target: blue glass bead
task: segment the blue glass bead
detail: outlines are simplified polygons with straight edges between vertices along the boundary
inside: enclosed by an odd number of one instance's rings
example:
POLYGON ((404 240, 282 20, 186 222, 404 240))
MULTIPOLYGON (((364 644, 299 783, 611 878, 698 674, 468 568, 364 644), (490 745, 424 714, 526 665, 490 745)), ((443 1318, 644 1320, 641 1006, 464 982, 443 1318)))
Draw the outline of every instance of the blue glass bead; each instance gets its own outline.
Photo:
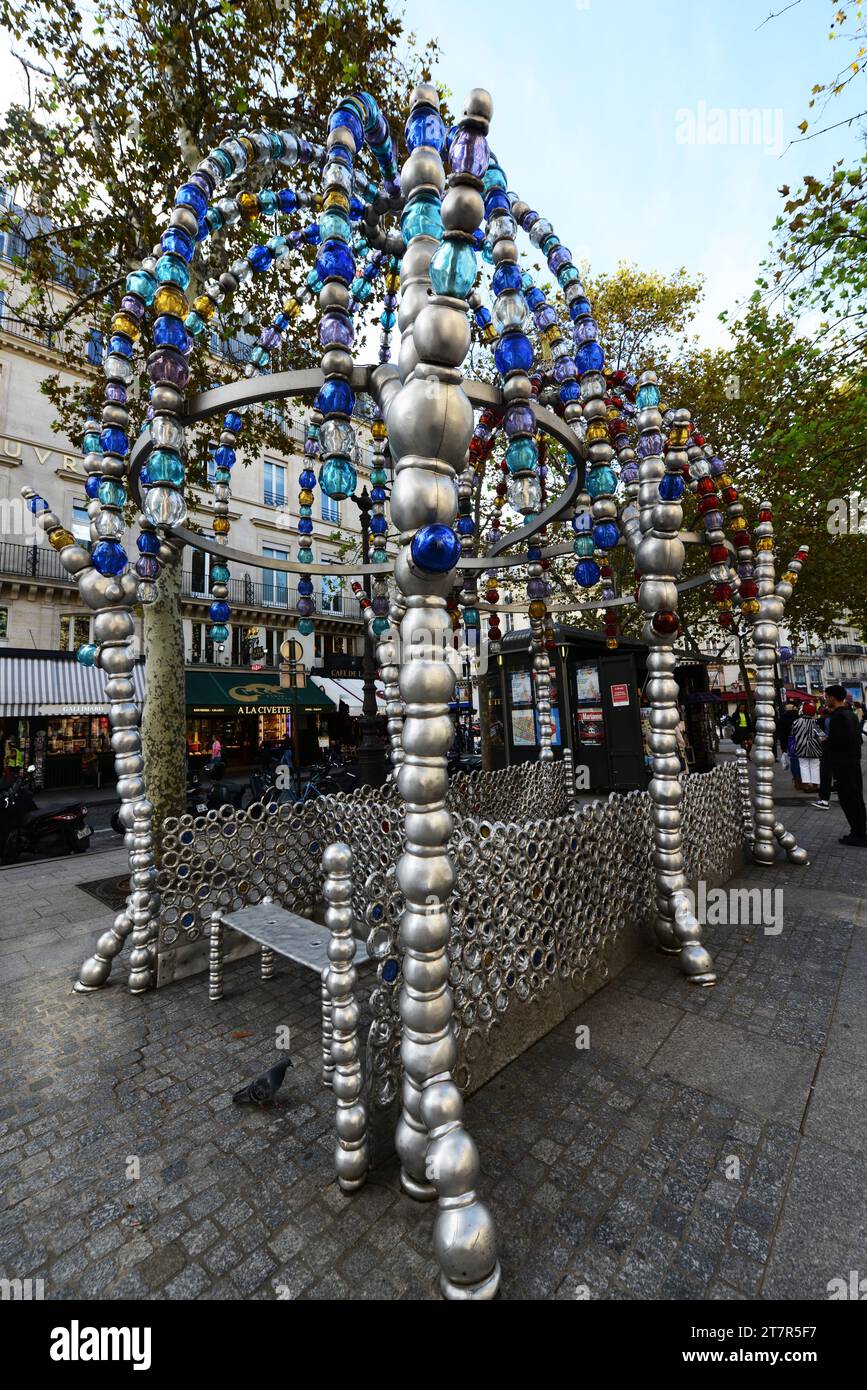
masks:
POLYGON ((584 297, 579 297, 572 301, 569 307, 570 318, 574 321, 581 318, 590 316, 592 312, 590 302, 584 297))
POLYGON ((412 114, 405 125, 405 135, 407 147, 411 151, 420 146, 428 146, 438 151, 442 150, 445 139, 445 126, 438 112, 430 108, 421 107, 412 114))
POLYGON ((322 490, 326 495, 337 501, 343 500, 354 493, 357 482, 357 473, 348 457, 337 455, 327 459, 320 468, 319 483, 322 490))
POLYGON ((590 588, 599 581, 601 573, 599 565, 591 559, 583 559, 574 567, 574 577, 580 586, 590 588))
POLYGON ((299 480, 299 485, 301 489, 309 490, 316 486, 316 475, 312 469, 304 469, 301 474, 299 480))
POLYGON ((684 493, 685 484, 683 476, 676 473, 667 473, 659 482, 659 494, 661 499, 667 501, 678 501, 684 493))
POLYGON ((583 344, 575 353, 575 360, 578 372, 582 375, 589 371, 600 371, 604 364, 604 351, 598 342, 591 341, 583 344))
POLYGON ((214 458, 215 465, 219 468, 222 468, 230 470, 234 465, 236 461, 236 454, 235 450, 226 446, 221 446, 215 451, 214 458))
POLYGON ((347 107, 341 107, 333 113, 329 121, 329 132, 342 127, 347 128, 353 135, 357 151, 361 150, 364 139, 362 124, 355 112, 347 107))
POLYGON ((384 535, 387 531, 387 520, 383 515, 378 514, 371 516, 370 529, 373 535, 384 535))
POLYGON ((505 459, 509 472, 513 474, 531 471, 535 469, 538 455, 536 441, 530 438, 518 438, 511 441, 506 450, 505 459))
POLYGON ((468 607, 463 610, 463 617, 464 625, 468 628, 475 628, 479 626, 479 609, 472 607, 468 607))
POLYGON ((138 535, 136 544, 138 549, 141 554, 157 554, 160 548, 160 540, 156 533, 152 532, 142 532, 138 535))
POLYGON ((536 287, 525 289, 525 299, 528 306, 533 312, 545 305, 546 301, 543 292, 536 287))
POLYGON ((303 596, 309 596, 313 594, 314 588, 311 578, 301 578, 297 584, 298 593, 303 596))
POLYGON ((179 455, 173 451, 164 449, 156 449, 148 457, 148 471, 151 483, 166 483, 176 487, 182 487, 185 479, 184 467, 179 455))
POLYGON ((251 363, 255 366, 264 367, 268 364, 270 355, 268 349, 258 346, 252 350, 250 358, 251 363))
POLYGON ((571 380, 564 383, 560 391, 560 401, 564 404, 580 399, 580 388, 575 380, 571 380))
POLYGON ((85 481, 85 492, 88 498, 93 499, 97 497, 101 483, 101 476, 98 474, 90 474, 85 481))
POLYGON ((591 469, 588 473, 585 484, 588 494, 593 498, 612 494, 616 487, 616 476, 611 468, 603 465, 603 466, 591 469))
POLYGON ((296 608, 299 614, 306 617, 311 616, 315 613, 315 604, 314 600, 308 597, 299 597, 296 601, 296 608))
POLYGON ((158 287, 156 279, 146 271, 141 270, 130 273, 126 278, 125 285, 127 292, 136 294, 147 306, 152 303, 158 287))
POLYGON ((529 338, 521 332, 508 332, 501 337, 495 350, 495 364, 499 373, 504 376, 516 371, 528 372, 533 364, 533 349, 529 338))
POLYGON ((472 233, 472 245, 475 252, 477 253, 481 251, 485 243, 485 239, 483 231, 480 228, 472 233))
POLYGON ((273 261, 273 254, 266 246, 260 245, 256 245, 248 251, 246 259, 256 272, 262 273, 269 268, 273 261))
POLYGON ((320 245, 316 260, 316 272, 323 282, 333 278, 348 284, 352 281, 355 270, 355 259, 349 247, 342 241, 336 238, 331 238, 320 245))
POLYGON ((384 487, 380 486, 373 486, 371 490, 371 500, 374 502, 384 502, 386 499, 386 492, 384 487))
POLYGON ((192 183, 185 183, 178 189, 175 199, 175 206, 188 206, 193 210, 200 221, 208 211, 208 201, 202 190, 192 183))
POLYGON ((164 252, 174 254, 187 263, 191 261, 195 247, 193 239, 179 227, 169 227, 162 235, 160 244, 164 252))
POLYGON ((239 433, 243 426, 243 417, 238 413, 234 411, 229 411, 225 417, 224 422, 224 429, 235 433, 239 433))
POLYGON ((615 521, 605 520, 594 525, 592 532, 592 537, 597 548, 601 550, 608 550, 616 547, 619 537, 619 527, 615 521))
POLYGON ((303 618, 298 623, 298 630, 301 635, 311 635, 314 630, 314 622, 308 618, 303 618))
POLYGON ((465 241, 448 240, 441 244, 431 259, 429 271, 432 285, 436 293, 464 299, 473 287, 477 272, 476 257, 471 245, 465 241))
POLYGON ((45 499, 38 495, 34 495, 32 498, 28 499, 28 508, 32 514, 37 515, 42 512, 49 510, 49 506, 45 499))
POLYGON ((576 555, 586 557, 592 555, 595 548, 593 540, 590 534, 576 536, 573 542, 573 550, 576 555))
POLYGON ((190 270, 184 262, 172 255, 166 254, 161 257, 155 268, 156 279, 161 283, 174 283, 184 290, 188 287, 190 279, 190 270))
POLYGON ((660 400, 660 394, 659 387, 653 383, 648 383, 639 388, 636 398, 636 403, 639 409, 657 406, 660 400))
POLYGON ((223 624, 214 624, 209 631, 209 635, 212 641, 217 644, 224 644, 229 638, 229 628, 223 624))
POLYGON ((125 432, 117 427, 112 426, 102 430, 100 437, 100 444, 103 452, 125 457, 129 449, 129 441, 125 432))
POLYGON ((228 583, 230 576, 230 572, 228 566, 221 564, 216 564, 212 563, 210 571, 210 578, 213 583, 228 583))
POLYGON ((94 547, 91 553, 91 558, 94 567, 100 574, 108 576, 116 576, 122 573, 127 567, 127 556, 121 544, 114 540, 101 540, 94 547))
POLYGON ((492 321, 490 311, 484 306, 480 306, 475 312, 474 316, 476 324, 481 328, 485 327, 492 321))
POLYGON ((116 354, 130 360, 133 353, 133 345, 132 341, 126 334, 120 333, 111 335, 106 352, 112 354, 116 354))
POLYGON ((443 234, 443 227, 439 199, 431 194, 413 200, 405 209, 401 219, 401 230, 405 241, 409 242, 414 236, 427 235, 441 241, 443 234))
POLYGON ((413 561, 422 571, 439 574, 445 573, 452 569, 459 561, 461 554, 460 542, 454 531, 446 525, 435 523, 420 528, 411 542, 411 553, 413 561))
POLYGON ((277 196, 278 204, 281 212, 286 213, 291 213, 297 208, 297 195, 295 191, 288 188, 278 190, 277 196))
POLYGON ((509 211, 510 206, 508 198, 505 193, 499 190, 492 190, 484 196, 484 209, 486 218, 491 218, 497 210, 502 210, 509 211))
POLYGON ((99 500, 103 506, 119 509, 125 505, 127 498, 126 490, 122 484, 111 479, 104 479, 99 486, 98 493, 99 500))
POLYGON ((181 320, 173 315, 160 315, 153 324, 154 344, 159 347, 169 346, 181 352, 185 351, 189 343, 189 337, 181 320))
POLYGON ((231 610, 229 604, 222 600, 217 600, 212 603, 209 608, 209 616, 212 622, 217 623, 223 623, 227 621, 230 615, 231 610))
POLYGON ((512 262, 504 262, 497 267, 492 278, 492 286, 495 296, 506 290, 518 290, 522 288, 522 274, 519 266, 512 262))
POLYGON ((456 530, 460 536, 469 536, 473 535, 475 528, 474 523, 471 517, 458 517, 456 530))
POLYGON ((308 535, 312 533, 313 529, 313 521, 308 517, 301 517, 298 523, 298 532, 302 535, 308 535))
POLYGON ((316 398, 316 408, 325 415, 336 414, 351 416, 355 403, 355 395, 350 385, 345 379, 338 377, 332 377, 325 381, 316 398))
POLYGON ((527 556, 528 562, 535 563, 542 560, 542 550, 540 546, 536 545, 531 545, 528 547, 527 556))
POLYGON ((88 643, 81 646, 77 649, 75 654, 76 660, 80 665, 88 667, 94 666, 98 649, 96 645, 88 643))

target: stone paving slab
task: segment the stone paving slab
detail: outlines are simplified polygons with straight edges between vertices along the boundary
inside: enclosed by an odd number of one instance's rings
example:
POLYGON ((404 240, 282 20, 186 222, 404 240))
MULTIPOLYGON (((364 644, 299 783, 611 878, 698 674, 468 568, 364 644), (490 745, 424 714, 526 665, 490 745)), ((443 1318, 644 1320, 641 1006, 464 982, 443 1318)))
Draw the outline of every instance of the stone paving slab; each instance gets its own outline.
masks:
MULTIPOLYGON (((721 978, 712 991, 686 985, 673 960, 648 949, 611 983, 472 1097, 465 1113, 483 1162, 480 1189, 497 1222, 505 1298, 699 1299, 826 1298, 829 1280, 867 1267, 863 1000, 867 976, 863 857, 836 845, 840 816, 795 808, 789 817, 814 858, 810 869, 748 867, 736 884, 784 888, 784 930, 775 936, 742 924, 707 929, 721 978), (576 1026, 590 1026, 590 1048, 576 1047, 576 1026), (841 892, 852 887, 848 919, 841 892)), ((107 920, 74 885, 88 870, 65 862, 39 874, 29 865, 0 873, 0 935, 16 947, 0 957, 8 972, 0 1020, 4 1083, 0 1101, 0 1277, 44 1277, 47 1298, 429 1298, 435 1291, 431 1209, 401 1195, 393 1161, 376 1169, 362 1192, 347 1198, 332 1180, 333 1096, 320 1085, 319 990, 307 973, 280 965, 273 981, 261 982, 255 958, 228 966, 226 999, 210 1004, 205 976, 195 976, 138 999, 125 993, 122 961, 108 990, 76 996, 66 949, 86 955, 107 920), (233 1107, 231 1092, 275 1059, 279 1028, 290 1028, 294 1060, 278 1111, 233 1107), (29 940, 19 912, 36 893, 68 922, 58 942, 29 940)), ((107 874, 122 871, 122 851, 100 858, 107 874)))

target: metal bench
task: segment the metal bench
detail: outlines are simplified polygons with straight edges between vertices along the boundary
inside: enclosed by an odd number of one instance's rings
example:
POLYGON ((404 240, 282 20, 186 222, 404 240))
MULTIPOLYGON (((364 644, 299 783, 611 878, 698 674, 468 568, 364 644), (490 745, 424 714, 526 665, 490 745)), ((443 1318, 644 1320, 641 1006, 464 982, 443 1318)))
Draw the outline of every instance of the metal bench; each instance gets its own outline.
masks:
MULTIPOLYGON (((223 938, 226 927, 261 945, 261 979, 273 979, 277 955, 316 973, 320 981, 322 1009, 323 1077, 326 1085, 330 1085, 334 1067, 331 1053, 332 1041, 331 1015, 332 1001, 327 988, 329 928, 285 909, 266 898, 261 903, 225 914, 218 912, 211 914, 209 958, 209 997, 212 1002, 223 999, 223 938)), ((357 938, 355 962, 359 970, 373 963, 364 938, 357 938)))

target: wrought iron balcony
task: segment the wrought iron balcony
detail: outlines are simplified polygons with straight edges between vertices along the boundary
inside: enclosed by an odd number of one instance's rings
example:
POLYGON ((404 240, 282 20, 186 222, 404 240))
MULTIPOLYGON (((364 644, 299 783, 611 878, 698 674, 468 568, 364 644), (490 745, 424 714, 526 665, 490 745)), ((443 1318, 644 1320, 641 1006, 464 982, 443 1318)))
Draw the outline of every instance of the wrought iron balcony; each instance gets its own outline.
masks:
MULTIPOLYGON (((248 575, 239 578, 231 577, 228 583, 229 592, 227 600, 232 608, 239 607, 297 613, 298 593, 296 588, 280 583, 275 580, 255 581, 248 575)), ((318 595, 317 611, 324 616, 336 616, 357 620, 361 620, 361 605, 355 597, 343 593, 318 595)), ((211 602, 206 580, 185 570, 182 577, 182 593, 184 597, 211 602)))

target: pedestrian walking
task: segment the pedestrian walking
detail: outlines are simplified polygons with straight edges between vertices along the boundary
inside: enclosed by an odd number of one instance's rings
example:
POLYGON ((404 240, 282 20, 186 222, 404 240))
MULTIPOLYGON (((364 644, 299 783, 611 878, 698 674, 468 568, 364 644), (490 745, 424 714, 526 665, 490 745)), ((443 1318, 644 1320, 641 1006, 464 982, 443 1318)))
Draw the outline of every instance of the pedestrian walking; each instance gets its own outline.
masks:
POLYGON ((867 812, 864 800, 861 764, 862 738, 857 716, 847 705, 845 690, 840 684, 828 686, 825 693, 830 713, 827 743, 833 776, 836 783, 839 802, 850 827, 850 833, 840 838, 840 843, 852 847, 867 847, 867 812))
POLYGON ((812 701, 805 701, 802 705, 800 714, 793 724, 792 737, 795 754, 798 758, 800 778, 800 790, 811 792, 818 791, 821 749, 820 730, 815 717, 816 707, 812 701))

